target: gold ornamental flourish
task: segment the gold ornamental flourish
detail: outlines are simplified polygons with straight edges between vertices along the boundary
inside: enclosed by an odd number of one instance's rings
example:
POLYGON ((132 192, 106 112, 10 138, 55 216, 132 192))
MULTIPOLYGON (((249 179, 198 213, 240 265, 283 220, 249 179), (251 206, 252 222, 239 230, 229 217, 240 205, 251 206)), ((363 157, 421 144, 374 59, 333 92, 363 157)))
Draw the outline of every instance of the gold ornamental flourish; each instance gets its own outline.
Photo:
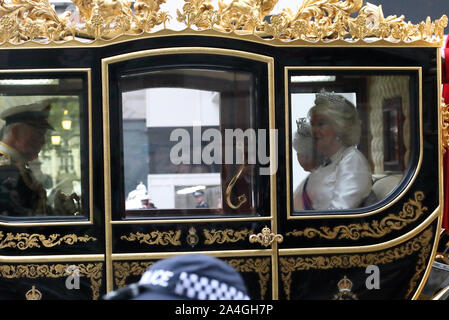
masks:
POLYGON ((5 237, 4 232, 0 231, 0 249, 9 248, 16 248, 20 250, 24 250, 32 248, 40 248, 41 244, 46 248, 57 246, 63 244, 72 245, 78 242, 96 241, 97 239, 93 237, 86 235, 82 236, 78 236, 75 234, 69 234, 62 236, 59 234, 52 234, 47 237, 47 236, 40 234, 16 233, 18 234, 7 233, 5 237))
POLYGON ((379 221, 378 220, 374 220, 368 223, 343 225, 337 226, 332 229, 326 226, 323 226, 318 229, 312 228, 306 228, 303 230, 294 230, 286 233, 286 236, 303 237, 311 238, 318 237, 330 240, 335 239, 339 239, 358 240, 362 238, 380 238, 393 231, 394 230, 400 230, 409 224, 415 221, 422 216, 424 212, 429 209, 421 204, 425 197, 423 191, 418 191, 414 193, 414 199, 410 199, 403 205, 403 209, 397 214, 390 214, 379 221))
POLYGON ((115 288, 118 289, 123 287, 127 285, 127 279, 131 276, 140 276, 155 262, 151 261, 152 262, 114 262, 113 267, 115 288))
POLYGON ((225 195, 227 205, 234 210, 240 208, 243 204, 247 202, 247 198, 245 194, 242 194, 237 197, 238 201, 237 204, 233 204, 233 203, 231 199, 232 191, 237 181, 243 173, 245 166, 246 165, 242 164, 237 173, 231 180, 226 188, 225 195))
POLYGON ((160 245, 167 246, 165 245, 181 246, 180 236, 181 238, 181 230, 175 231, 171 230, 167 232, 154 231, 149 234, 142 233, 138 232, 134 233, 130 233, 128 236, 124 235, 119 238, 122 240, 131 241, 139 241, 140 244, 144 243, 150 245, 160 245))
MULTIPOLYGON (((446 14, 434 21, 429 18, 417 24, 406 21, 404 16, 384 16, 382 6, 376 6, 368 2, 363 7, 363 0, 304 0, 295 13, 286 8, 279 14, 271 15, 270 21, 265 20, 279 0, 218 0, 218 8, 213 7, 210 0, 184 0, 183 8, 178 8, 176 19, 192 31, 212 30, 222 34, 234 33, 238 37, 254 36, 268 41, 277 40, 288 42, 297 40, 312 43, 320 42, 327 43, 337 40, 355 44, 361 40, 368 43, 384 40, 390 43, 410 43, 418 41, 442 45, 444 30, 448 23, 446 14)), ((93 43, 98 39, 109 40, 124 36, 129 37, 153 33, 163 30, 168 30, 167 23, 172 17, 166 12, 161 10, 161 6, 166 0, 123 0, 72 0, 80 13, 64 12, 59 16, 47 0, 0 0, 0 44, 21 44, 32 41, 38 44, 60 43, 76 41, 83 45, 93 43)))
POLYGON ((291 295, 292 273, 298 271, 317 269, 322 270, 327 270, 337 268, 347 269, 352 268, 364 268, 370 265, 381 265, 390 263, 419 252, 414 274, 409 283, 409 287, 405 297, 407 300, 414 290, 421 275, 424 271, 426 267, 426 262, 431 252, 433 234, 431 226, 417 237, 416 237, 402 245, 391 249, 374 253, 358 254, 348 255, 348 254, 333 256, 285 257, 279 257, 280 264, 281 278, 283 282, 284 290, 287 299, 289 300, 291 295))
POLYGON ((256 272, 259 278, 258 281, 260 289, 260 300, 264 300, 266 295, 267 291, 271 273, 271 258, 243 258, 239 259, 222 259, 241 273, 245 273, 256 272))
MULTIPOLYGON (((65 279, 70 275, 67 271, 71 265, 67 264, 55 264, 47 265, 35 264, 19 265, 13 264, 11 265, 0 265, 0 277, 9 279, 26 278, 32 279, 41 278, 60 278, 65 279)), ((79 272, 79 276, 88 278, 90 281, 90 287, 92 291, 92 296, 93 300, 98 300, 100 296, 100 288, 102 280, 103 263, 96 263, 94 264, 75 264, 79 272)))
POLYGON ((270 246, 273 242, 281 243, 283 240, 283 236, 279 234, 276 234, 272 233, 270 229, 266 226, 262 229, 262 232, 257 234, 258 235, 252 234, 249 238, 250 243, 259 243, 266 247, 270 246))
POLYGON ((442 123, 441 132, 443 151, 443 155, 449 147, 449 105, 445 103, 444 98, 441 98, 441 105, 442 123))
POLYGON ((203 229, 203 232, 206 239, 204 243, 207 245, 211 245, 216 243, 220 244, 227 243, 233 243, 244 240, 249 236, 253 234, 253 231, 246 229, 240 230, 227 229, 221 230, 217 230, 213 229, 211 230, 203 229))

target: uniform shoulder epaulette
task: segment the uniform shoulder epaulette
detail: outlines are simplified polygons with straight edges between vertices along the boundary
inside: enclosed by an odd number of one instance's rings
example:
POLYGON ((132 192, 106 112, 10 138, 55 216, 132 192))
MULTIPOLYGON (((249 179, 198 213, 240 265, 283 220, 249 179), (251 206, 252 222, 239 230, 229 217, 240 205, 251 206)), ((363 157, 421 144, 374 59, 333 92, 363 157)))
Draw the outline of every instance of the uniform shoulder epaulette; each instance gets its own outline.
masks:
POLYGON ((11 157, 7 154, 0 153, 0 166, 4 166, 11 165, 12 161, 11 162, 11 157))

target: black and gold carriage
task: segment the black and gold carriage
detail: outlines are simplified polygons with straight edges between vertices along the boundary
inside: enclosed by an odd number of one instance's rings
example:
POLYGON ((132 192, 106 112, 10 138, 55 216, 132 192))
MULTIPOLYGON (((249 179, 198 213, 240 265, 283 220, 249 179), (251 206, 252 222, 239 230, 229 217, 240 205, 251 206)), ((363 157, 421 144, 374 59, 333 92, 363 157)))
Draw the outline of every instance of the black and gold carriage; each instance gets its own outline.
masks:
POLYGON ((447 17, 414 25, 400 17, 383 15, 381 7, 353 0, 304 1, 295 12, 271 12, 277 0, 218 1, 218 6, 204 0, 185 0, 174 13, 165 12, 163 0, 115 1, 75 1, 66 13, 57 12, 45 1, 36 1, 35 7, 20 0, 0 3, 0 109, 44 99, 52 100, 49 121, 55 129, 47 132, 47 141, 35 162, 29 164, 45 188, 49 205, 59 192, 79 197, 78 210, 67 215, 12 215, 0 208, 0 299, 99 299, 106 293, 138 280, 149 265, 168 256, 201 252, 221 258, 239 271, 247 282, 252 299, 418 299, 431 270, 440 238, 443 201, 442 159, 447 141, 446 109, 441 100, 441 48, 447 17), (294 206, 295 192, 307 174, 298 164, 292 144, 298 118, 306 117, 316 93, 322 89, 344 95, 355 104, 363 127, 358 149, 369 162, 376 201, 351 208, 320 210, 303 210, 294 206), (197 204, 195 194, 202 195, 206 205, 197 204), (177 22, 180 27, 171 29, 170 22, 177 22))

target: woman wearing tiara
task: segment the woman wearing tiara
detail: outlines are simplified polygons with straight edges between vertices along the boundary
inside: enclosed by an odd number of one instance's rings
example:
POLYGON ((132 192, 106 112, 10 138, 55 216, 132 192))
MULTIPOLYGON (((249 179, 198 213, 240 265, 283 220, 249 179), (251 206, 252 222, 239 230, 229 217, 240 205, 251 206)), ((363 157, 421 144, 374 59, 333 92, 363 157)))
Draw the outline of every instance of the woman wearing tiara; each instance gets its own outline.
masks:
POLYGON ((319 165, 320 161, 319 155, 314 145, 311 127, 306 118, 301 118, 296 121, 297 125, 297 129, 294 134, 293 143, 293 147, 296 152, 297 159, 302 168, 310 173, 299 185, 296 189, 293 196, 294 202, 293 207, 294 211, 303 210, 306 208, 311 208, 309 196, 304 197, 305 188, 303 187, 307 186, 308 180, 310 176, 319 165))
POLYGON ((332 210, 358 208, 365 205, 367 199, 373 201, 371 192, 372 182, 369 164, 364 156, 356 147, 359 142, 361 131, 361 126, 355 106, 342 96, 332 93, 322 91, 316 95, 315 104, 309 111, 313 137, 316 149, 326 159, 310 176, 304 189, 303 196, 304 210, 332 210))

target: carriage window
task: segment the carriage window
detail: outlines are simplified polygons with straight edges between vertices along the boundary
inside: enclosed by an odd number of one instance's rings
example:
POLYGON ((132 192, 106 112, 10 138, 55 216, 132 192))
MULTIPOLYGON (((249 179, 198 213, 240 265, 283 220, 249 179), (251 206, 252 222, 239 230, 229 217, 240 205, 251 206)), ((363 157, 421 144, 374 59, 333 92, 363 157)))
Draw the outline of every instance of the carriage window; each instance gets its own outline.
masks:
POLYGON ((45 217, 58 216, 71 217, 85 214, 81 201, 84 196, 82 185, 81 142, 80 135, 81 115, 80 111, 86 97, 83 88, 85 81, 81 78, 70 78, 66 77, 56 78, 29 78, 29 74, 24 78, 3 75, 0 81, 0 115, 2 129, 0 147, 0 215, 18 217, 45 217))
POLYGON ((398 186, 409 166, 413 147, 411 133, 412 115, 410 110, 417 110, 418 105, 416 99, 410 92, 412 76, 405 74, 375 75, 345 74, 339 73, 308 76, 295 75, 290 77, 291 143, 291 175, 292 186, 291 190, 293 211, 312 210, 342 210, 366 207, 379 202, 387 197, 398 186))
POLYGON ((154 71, 122 76, 120 80, 123 136, 123 172, 125 208, 128 217, 147 215, 151 216, 169 214, 192 212, 196 215, 225 214, 229 212, 246 214, 254 212, 254 168, 245 164, 245 156, 238 147, 241 137, 244 144, 248 142, 238 133, 252 127, 254 104, 252 96, 253 79, 250 73, 199 69, 169 69, 164 71, 154 71), (227 164, 225 151, 229 145, 234 160, 227 164), (227 129, 232 131, 231 139, 227 139, 227 129))

